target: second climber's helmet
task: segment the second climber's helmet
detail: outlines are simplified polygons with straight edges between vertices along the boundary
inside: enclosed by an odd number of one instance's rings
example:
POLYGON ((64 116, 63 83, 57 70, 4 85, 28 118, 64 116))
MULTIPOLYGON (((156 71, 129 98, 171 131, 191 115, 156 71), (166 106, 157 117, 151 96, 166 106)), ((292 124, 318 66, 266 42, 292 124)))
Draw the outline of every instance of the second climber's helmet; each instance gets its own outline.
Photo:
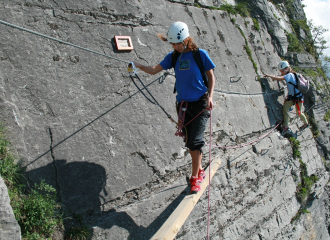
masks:
POLYGON ((167 33, 167 40, 171 43, 180 43, 184 41, 188 36, 189 38, 189 33, 188 26, 183 22, 174 22, 170 27, 167 33))
POLYGON ((278 70, 281 70, 291 66, 289 64, 287 61, 281 61, 278 65, 278 70))

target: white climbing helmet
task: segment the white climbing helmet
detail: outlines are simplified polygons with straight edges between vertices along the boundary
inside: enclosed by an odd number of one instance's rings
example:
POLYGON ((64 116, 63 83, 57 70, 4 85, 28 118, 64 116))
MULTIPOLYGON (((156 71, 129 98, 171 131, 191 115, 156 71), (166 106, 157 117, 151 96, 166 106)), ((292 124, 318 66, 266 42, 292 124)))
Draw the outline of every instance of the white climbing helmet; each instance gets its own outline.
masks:
POLYGON ((188 36, 189 38, 189 33, 188 26, 183 22, 174 22, 170 27, 167 33, 167 38, 170 43, 180 43, 184 41, 188 36))
POLYGON ((291 66, 289 64, 287 61, 281 61, 278 65, 278 70, 281 70, 291 66))

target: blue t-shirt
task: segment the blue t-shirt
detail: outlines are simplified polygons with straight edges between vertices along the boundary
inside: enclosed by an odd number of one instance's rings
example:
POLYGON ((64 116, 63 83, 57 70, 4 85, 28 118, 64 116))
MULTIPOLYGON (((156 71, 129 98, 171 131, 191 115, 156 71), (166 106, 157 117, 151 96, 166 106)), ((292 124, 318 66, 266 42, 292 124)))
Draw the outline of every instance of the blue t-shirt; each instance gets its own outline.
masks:
MULTIPOLYGON (((203 77, 193 56, 193 52, 191 51, 184 53, 180 53, 175 66, 176 82, 176 88, 177 94, 176 98, 178 102, 186 101, 190 102, 199 100, 203 96, 207 90, 207 88, 204 83, 203 77)), ((213 69, 216 65, 212 61, 209 56, 207 51, 199 48, 201 58, 203 63, 204 69, 206 71, 213 69)), ((172 51, 162 60, 160 64, 165 71, 172 68, 172 51)))
POLYGON ((287 83, 288 91, 288 95, 290 96, 294 96, 300 98, 304 97, 303 96, 303 94, 296 88, 291 84, 289 83, 294 83, 292 84, 297 85, 297 81, 295 75, 293 73, 289 73, 284 76, 284 77, 286 81, 288 84, 287 83), (298 95, 295 95, 296 94, 298 95))

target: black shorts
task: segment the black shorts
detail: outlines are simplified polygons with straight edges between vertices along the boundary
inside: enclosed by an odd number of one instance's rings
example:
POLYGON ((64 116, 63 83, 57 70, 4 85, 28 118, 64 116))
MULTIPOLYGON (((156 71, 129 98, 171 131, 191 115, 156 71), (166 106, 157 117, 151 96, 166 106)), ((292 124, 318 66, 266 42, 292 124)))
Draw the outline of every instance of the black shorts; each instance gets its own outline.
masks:
MULTIPOLYGON (((204 94, 198 101, 188 102, 187 111, 186 109, 184 125, 190 122, 187 126, 182 129, 183 133, 185 134, 187 139, 186 142, 186 147, 192 151, 197 150, 201 150, 205 144, 204 137, 204 132, 206 128, 207 121, 210 116, 210 111, 206 110, 202 113, 201 113, 207 106, 207 100, 204 94), (191 123, 190 121, 194 118, 195 118, 191 123)), ((176 104, 178 113, 181 105, 181 102, 176 104)))

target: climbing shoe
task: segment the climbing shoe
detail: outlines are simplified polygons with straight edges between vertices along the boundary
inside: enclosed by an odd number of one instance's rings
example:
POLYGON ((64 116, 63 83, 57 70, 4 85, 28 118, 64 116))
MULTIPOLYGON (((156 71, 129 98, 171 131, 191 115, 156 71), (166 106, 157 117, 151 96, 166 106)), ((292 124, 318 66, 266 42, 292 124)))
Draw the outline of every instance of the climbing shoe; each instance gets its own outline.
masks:
POLYGON ((196 193, 200 191, 201 189, 199 181, 197 177, 193 176, 192 176, 189 181, 190 183, 190 193, 196 193))
POLYGON ((302 131, 309 127, 309 124, 305 124, 299 128, 300 130, 301 131, 302 131))
POLYGON ((204 180, 205 178, 206 177, 205 172, 204 170, 199 170, 198 176, 198 180, 201 184, 204 180))
POLYGON ((284 127, 282 131, 282 134, 283 136, 288 132, 289 128, 288 127, 284 127))

